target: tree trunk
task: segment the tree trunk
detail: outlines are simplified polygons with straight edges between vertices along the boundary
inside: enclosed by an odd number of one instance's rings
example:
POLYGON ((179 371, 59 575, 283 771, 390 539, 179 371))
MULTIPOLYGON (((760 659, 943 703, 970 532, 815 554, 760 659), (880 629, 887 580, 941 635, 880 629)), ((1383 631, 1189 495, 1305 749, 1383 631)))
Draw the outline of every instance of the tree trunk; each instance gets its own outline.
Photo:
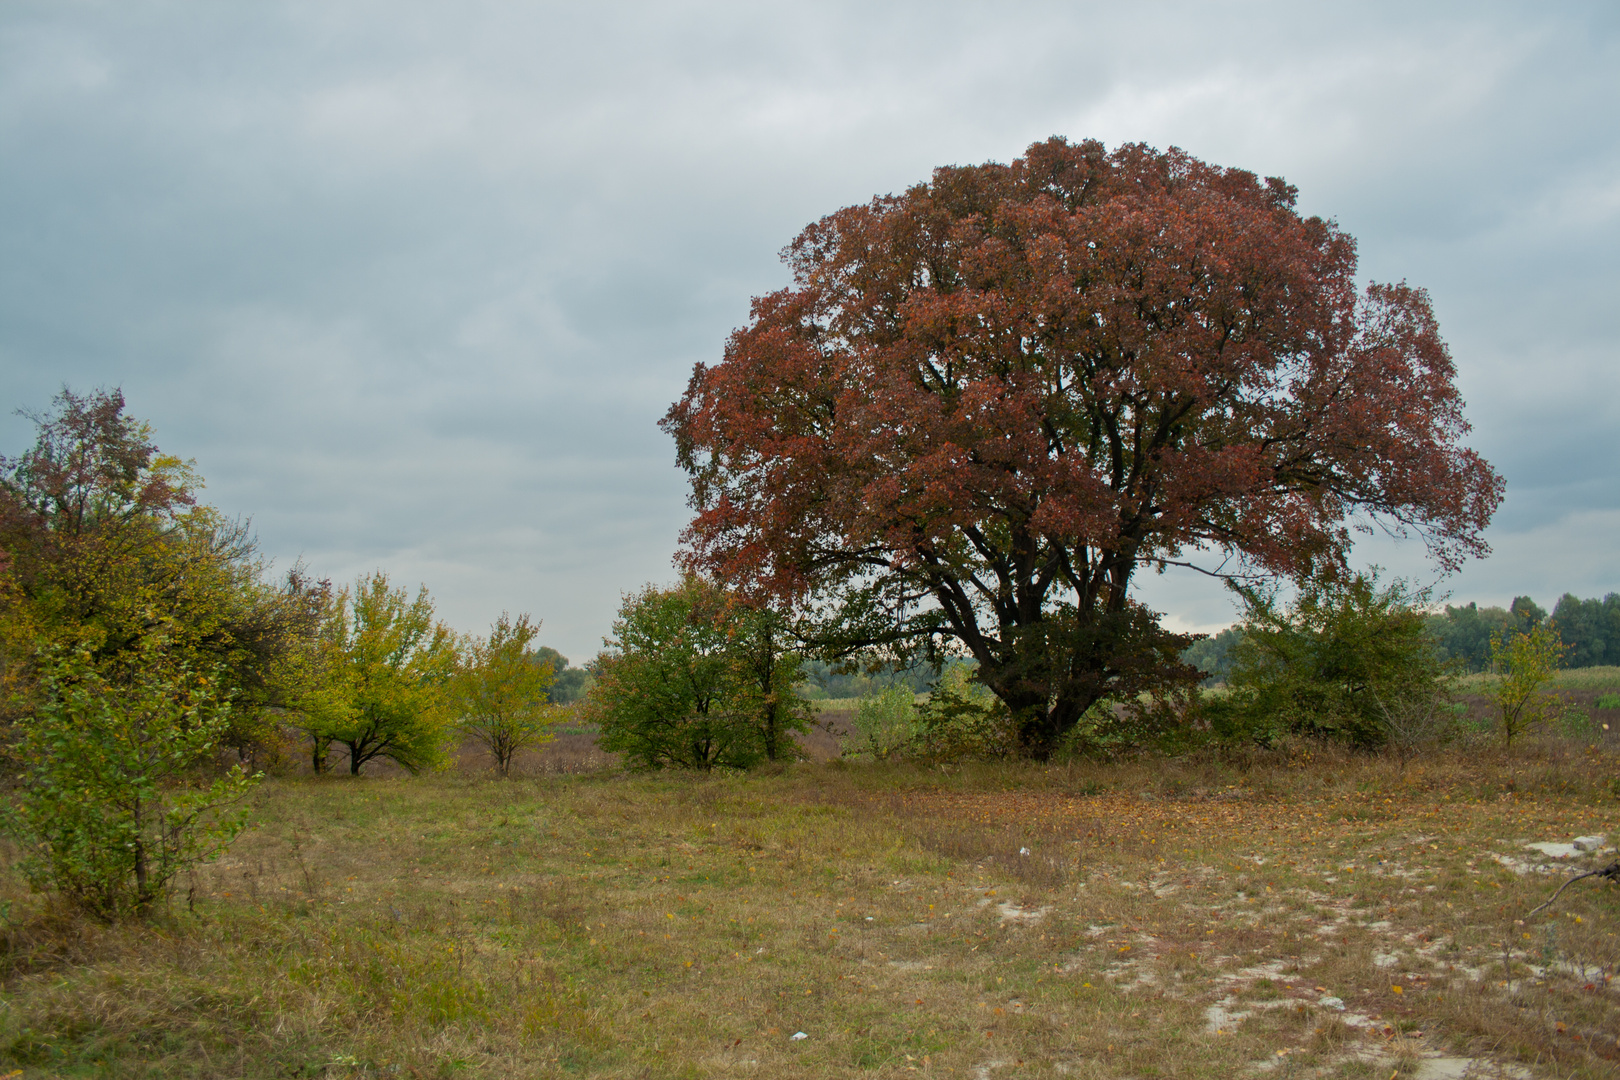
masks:
POLYGON ((149 872, 146 849, 141 833, 142 823, 142 807, 138 800, 134 808, 133 817, 135 828, 135 836, 133 848, 134 862, 134 871, 137 888, 136 908, 144 910, 150 902, 149 885, 149 872))
POLYGON ((775 692, 774 680, 776 661, 774 635, 768 623, 762 630, 761 652, 760 683, 765 699, 765 710, 763 730, 765 757, 774 763, 778 756, 780 703, 775 692))
POLYGON ((1018 723, 1017 742, 1019 756, 1044 763, 1050 759, 1064 733, 1058 726, 1052 713, 1045 708, 1043 703, 1029 708, 1018 723))
POLYGON ((1058 746, 1097 698, 1083 702, 1072 694, 1060 693, 1054 703, 1038 693, 996 692, 1010 710, 1017 723, 1017 749, 1019 756, 1040 762, 1049 761, 1058 746))
POLYGON ((776 762, 778 755, 779 733, 778 718, 781 704, 772 699, 768 699, 766 707, 762 733, 763 737, 765 755, 768 761, 776 762))

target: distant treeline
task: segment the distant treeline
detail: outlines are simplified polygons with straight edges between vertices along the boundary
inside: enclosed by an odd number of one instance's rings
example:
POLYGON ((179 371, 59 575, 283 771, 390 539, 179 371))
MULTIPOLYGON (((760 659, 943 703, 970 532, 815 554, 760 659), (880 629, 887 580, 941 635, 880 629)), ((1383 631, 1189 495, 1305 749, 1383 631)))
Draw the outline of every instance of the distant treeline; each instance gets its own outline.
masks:
MULTIPOLYGON (((1490 669, 1490 638, 1506 631, 1525 632, 1549 619, 1548 612, 1528 596, 1516 597, 1508 607, 1450 606, 1426 616, 1427 628, 1443 661, 1456 661, 1459 670, 1472 673, 1490 669)), ((1550 618, 1566 648, 1561 667, 1572 668, 1620 664, 1620 593, 1609 593, 1601 599, 1581 599, 1567 592, 1555 605, 1550 618)), ((874 674, 861 671, 841 672, 818 660, 807 660, 802 668, 806 679, 800 690, 810 699, 871 697, 898 683, 917 693, 930 692, 940 676, 925 665, 874 674)), ((1205 686, 1225 683, 1236 663, 1235 647, 1243 640, 1242 628, 1233 626, 1196 642, 1183 653, 1183 659, 1209 674, 1205 686)), ((578 669, 567 669, 565 660, 558 667, 560 688, 563 674, 584 677, 578 669)))
POLYGON ((802 671, 806 681, 798 688, 807 699, 815 700, 872 697, 895 685, 905 686, 914 693, 924 693, 930 691, 939 677, 938 673, 926 665, 920 664, 910 668, 869 673, 861 670, 851 671, 840 671, 820 660, 810 659, 803 662, 802 671))
POLYGON ((548 662, 552 663, 554 680, 547 691, 547 699, 554 704, 568 704, 578 701, 584 697, 593 679, 588 669, 572 667, 568 658, 551 647, 541 646, 535 652, 535 660, 541 663, 548 662))
MULTIPOLYGON (((1461 670, 1473 673, 1490 669, 1490 638, 1508 631, 1525 632, 1549 619, 1548 612, 1528 596, 1516 597, 1508 607, 1450 606, 1426 616, 1427 628, 1443 660, 1455 661, 1461 670)), ((1566 648, 1561 664, 1565 669, 1620 664, 1620 594, 1610 593, 1600 599, 1581 599, 1567 592, 1556 604, 1549 618, 1566 648)), ((1205 685, 1225 682, 1235 664, 1234 648, 1243 638, 1242 628, 1234 626, 1195 643, 1182 655, 1186 661, 1211 674, 1205 685)))
MULTIPOLYGON (((1429 614, 1427 624, 1445 659, 1454 659, 1471 672, 1485 671, 1490 665, 1490 636, 1510 630, 1525 632, 1549 618, 1546 611, 1526 595, 1515 598, 1509 608, 1447 605, 1443 613, 1429 614)), ((1557 601, 1550 618, 1566 649, 1560 666, 1570 668, 1620 664, 1620 594, 1610 593, 1600 599, 1581 599, 1568 592, 1557 601)))

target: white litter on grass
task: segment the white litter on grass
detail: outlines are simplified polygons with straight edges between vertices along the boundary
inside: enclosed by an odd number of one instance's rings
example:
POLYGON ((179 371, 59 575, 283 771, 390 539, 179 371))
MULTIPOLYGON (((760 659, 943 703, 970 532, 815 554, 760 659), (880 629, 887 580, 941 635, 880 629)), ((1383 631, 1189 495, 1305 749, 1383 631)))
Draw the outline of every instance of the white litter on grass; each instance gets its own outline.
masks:
POLYGON ((1530 861, 1513 856, 1504 855, 1498 853, 1491 856, 1496 862, 1515 873, 1522 875, 1534 872, 1550 872, 1555 868, 1542 864, 1535 864, 1530 861))
POLYGON ((1570 858, 1582 853, 1587 849, 1579 847, 1574 843, 1544 842, 1535 842, 1524 845, 1529 849, 1537 851, 1548 857, 1561 859, 1570 858))
POLYGON ((1205 1007, 1206 1032, 1210 1034, 1228 1034, 1233 1032, 1241 1021, 1252 1015, 1252 1010, 1228 1008, 1236 1004, 1235 998, 1226 997, 1221 1002, 1205 1007))
POLYGON ((1414 1075, 1417 1080, 1517 1080, 1527 1080, 1532 1075, 1528 1070, 1511 1063, 1492 1062, 1481 1059, 1442 1056, 1418 1060, 1414 1075))
MULTIPOLYGON (((1221 979, 1228 981, 1243 981, 1259 979, 1280 979, 1284 977, 1284 970, 1289 964, 1284 960, 1273 960, 1263 964, 1220 975, 1221 979)), ((1317 958, 1301 958, 1299 963, 1306 964, 1315 962, 1317 958)))
POLYGON ((1041 921, 1052 909, 1050 905, 1033 908, 1026 908, 1010 902, 1002 902, 996 907, 1004 924, 1031 924, 1041 921))
POLYGON ((807 1032, 799 1031, 790 1036, 790 1041, 800 1041, 808 1038, 807 1032))

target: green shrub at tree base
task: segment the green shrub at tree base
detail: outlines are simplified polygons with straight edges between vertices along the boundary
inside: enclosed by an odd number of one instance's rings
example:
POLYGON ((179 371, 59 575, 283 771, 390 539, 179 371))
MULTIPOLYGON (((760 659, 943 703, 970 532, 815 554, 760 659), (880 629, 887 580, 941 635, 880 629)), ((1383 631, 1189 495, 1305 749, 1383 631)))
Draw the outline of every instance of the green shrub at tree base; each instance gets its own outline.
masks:
POLYGON ((1017 729, 1007 708, 989 689, 973 680, 973 668, 959 663, 946 666, 927 700, 917 710, 918 735, 915 740, 917 755, 934 760, 996 760, 1015 756, 1017 749, 1017 729))
POLYGON ((243 817, 231 809, 256 779, 238 766, 210 780, 195 771, 211 754, 230 725, 230 706, 218 698, 212 679, 171 662, 157 642, 148 641, 141 665, 122 683, 107 682, 84 652, 44 658, 36 706, 17 722, 13 756, 22 766, 14 805, 6 810, 6 824, 24 848, 20 868, 34 888, 59 895, 93 915, 106 919, 145 912, 165 896, 176 874, 220 854, 243 827, 243 817))
POLYGON ((914 693, 904 684, 894 684, 877 694, 860 698, 850 723, 850 732, 842 740, 843 756, 868 756, 878 761, 907 754, 924 729, 918 722, 914 693))
POLYGON ((1365 749, 1383 746, 1393 738, 1404 743, 1440 740, 1451 715, 1439 707, 1448 695, 1443 677, 1448 672, 1430 637, 1420 608, 1428 596, 1397 581, 1380 589, 1375 572, 1302 582, 1292 605, 1284 607, 1275 590, 1237 588, 1246 608, 1228 697, 1203 703, 1203 714, 1218 738, 1268 744, 1284 734, 1324 737, 1365 749))

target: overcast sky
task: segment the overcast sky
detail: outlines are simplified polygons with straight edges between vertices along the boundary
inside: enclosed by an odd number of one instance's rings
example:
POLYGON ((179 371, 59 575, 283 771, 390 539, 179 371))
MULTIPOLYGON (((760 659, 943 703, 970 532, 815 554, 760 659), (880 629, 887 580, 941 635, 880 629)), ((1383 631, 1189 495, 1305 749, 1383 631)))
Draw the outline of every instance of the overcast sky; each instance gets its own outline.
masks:
MULTIPOLYGON (((1508 480, 1508 498, 1488 533, 1495 554, 1442 583, 1460 602, 1620 591, 1620 345, 1620 8, 1613 4, 1308 4, 508 3, 315 0, 309 3, 6 3, 0 12, 0 402, 40 409, 59 388, 123 387, 132 414, 152 420, 160 447, 196 460, 214 506, 252 519, 266 555, 342 581, 374 568, 431 590, 443 615, 463 632, 482 629, 504 609, 543 619, 543 638, 579 663, 595 653, 624 591, 669 578, 687 490, 656 420, 747 314, 749 298, 788 282, 777 252, 810 220, 927 178, 934 166, 1008 160, 1050 134, 1171 147, 1298 184, 1302 211, 1333 217, 1359 241, 1364 276, 1427 286, 1453 351, 1477 446, 1508 480)), ((1224 592, 1204 581, 1169 575, 1143 579, 1141 595, 1180 628, 1214 628, 1233 618, 1224 592)), ((1432 582, 1420 546, 1378 543, 1359 557, 1432 582)), ((27 420, 0 419, 0 452, 15 454, 32 442, 27 420)))

